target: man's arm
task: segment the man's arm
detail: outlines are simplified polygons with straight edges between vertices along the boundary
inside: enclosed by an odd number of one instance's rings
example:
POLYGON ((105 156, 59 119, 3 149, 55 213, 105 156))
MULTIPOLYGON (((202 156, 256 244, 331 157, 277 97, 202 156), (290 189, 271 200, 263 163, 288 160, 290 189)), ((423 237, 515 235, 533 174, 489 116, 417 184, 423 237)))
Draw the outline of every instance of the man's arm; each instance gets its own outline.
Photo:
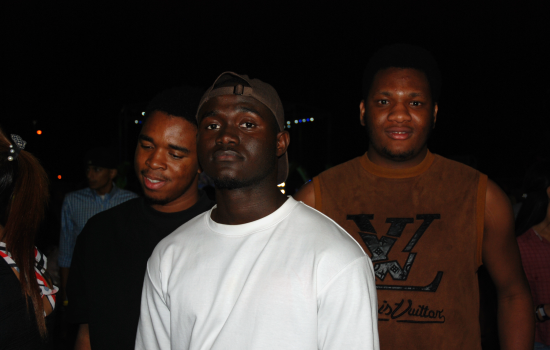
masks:
MULTIPOLYGON (((71 267, 70 269, 71 273, 67 281, 67 295, 70 301, 66 309, 66 318, 69 323, 80 324, 75 345, 75 350, 87 350, 91 349, 89 329, 89 312, 90 300, 88 294, 89 290, 87 284, 90 277, 86 271, 87 261, 86 253, 87 243, 86 239, 88 235, 89 226, 86 226, 78 237, 75 247, 71 267)), ((96 281, 90 281, 93 283, 96 281)))
POLYGON ((527 280, 523 270, 519 250, 514 232, 513 210, 507 197, 501 189, 493 182, 489 180, 487 184, 483 244, 483 261, 497 289, 498 307, 498 321, 501 349, 533 349, 534 333, 534 309, 527 280))
POLYGON ((89 333, 89 329, 88 324, 80 324, 75 344, 74 350, 91 350, 90 340, 89 333))
POLYGON ((148 262, 142 291, 141 308, 136 339, 135 350, 158 350, 171 348, 170 327, 170 311, 167 306, 160 288, 159 267, 159 261, 158 254, 153 253, 148 262))
POLYGON ((295 200, 300 201, 311 207, 315 208, 315 193, 313 181, 309 181, 309 182, 302 186, 301 188, 293 197, 295 200))
POLYGON ((321 288, 319 293, 318 320, 318 343, 317 348, 325 350, 340 349, 352 350, 356 349, 369 350, 379 350, 377 293, 373 268, 371 260, 366 256, 355 260, 346 267, 325 287, 321 288))
POLYGON ((68 278, 71 259, 74 248, 76 237, 73 237, 74 226, 71 219, 72 213, 70 204, 68 199, 66 197, 62 205, 61 219, 61 225, 58 262, 60 269, 61 284, 60 288, 61 304, 66 300, 66 287, 68 278))

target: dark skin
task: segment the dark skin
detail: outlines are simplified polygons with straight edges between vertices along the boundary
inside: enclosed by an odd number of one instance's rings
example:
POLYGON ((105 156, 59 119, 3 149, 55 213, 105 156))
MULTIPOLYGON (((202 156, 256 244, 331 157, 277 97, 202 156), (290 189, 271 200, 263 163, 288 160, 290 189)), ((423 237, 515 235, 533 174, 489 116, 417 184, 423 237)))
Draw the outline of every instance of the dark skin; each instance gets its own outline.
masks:
POLYGON ((212 212, 211 218, 218 223, 233 225, 248 223, 262 218, 276 211, 288 198, 277 189, 277 158, 286 152, 290 139, 287 131, 277 131, 271 111, 263 104, 251 97, 234 95, 225 95, 215 97, 205 103, 199 111, 198 154, 200 163, 204 171, 213 178, 234 179, 243 185, 234 189, 216 189, 217 208, 212 212))
MULTIPOLYGON (((412 69, 388 68, 377 73, 368 96, 360 104, 360 118, 362 125, 369 126, 371 135, 368 153, 369 159, 375 164, 389 168, 405 168, 412 167, 422 162, 427 152, 427 141, 428 133, 426 128, 432 118, 434 126, 438 107, 431 100, 428 82, 423 73, 412 69), (397 153, 409 154, 408 158, 401 159, 390 156, 397 153), (389 154, 381 151, 382 147, 388 148, 389 154)), ((501 349, 533 349, 534 327, 533 307, 528 283, 522 268, 519 250, 514 232, 514 219, 511 205, 506 195, 493 181, 489 180, 487 184, 483 244, 483 261, 497 289, 498 305, 498 321, 501 349)), ((309 182, 293 198, 315 207, 315 195, 313 183, 309 182)))

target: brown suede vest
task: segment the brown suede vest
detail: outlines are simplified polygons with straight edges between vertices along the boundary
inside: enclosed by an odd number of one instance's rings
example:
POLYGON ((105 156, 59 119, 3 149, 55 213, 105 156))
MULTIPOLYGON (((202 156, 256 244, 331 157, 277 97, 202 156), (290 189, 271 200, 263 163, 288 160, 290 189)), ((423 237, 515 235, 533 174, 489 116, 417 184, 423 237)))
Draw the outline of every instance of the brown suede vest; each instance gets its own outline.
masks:
POLYGON ((476 272, 481 263, 484 212, 487 177, 472 168, 428 152, 422 163, 412 168, 403 170, 385 169, 370 162, 366 154, 324 172, 314 179, 316 208, 334 220, 355 238, 370 256, 374 265, 378 295, 378 321, 381 350, 415 349, 481 349, 479 321, 479 296, 476 272))

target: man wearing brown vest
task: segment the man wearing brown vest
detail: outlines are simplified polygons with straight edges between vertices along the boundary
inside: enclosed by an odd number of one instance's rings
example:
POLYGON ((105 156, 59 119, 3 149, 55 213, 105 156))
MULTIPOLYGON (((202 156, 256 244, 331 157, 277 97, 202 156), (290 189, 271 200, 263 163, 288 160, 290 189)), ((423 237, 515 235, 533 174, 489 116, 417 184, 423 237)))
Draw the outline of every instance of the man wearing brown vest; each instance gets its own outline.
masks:
POLYGON ((367 154, 323 172, 302 188, 295 197, 329 216, 350 233, 370 255, 374 265, 378 292, 380 349, 481 349, 479 322, 479 296, 476 272, 483 263, 496 285, 498 296, 498 320, 501 349, 533 349, 533 310, 528 285, 522 269, 518 248, 514 237, 512 209, 506 195, 485 175, 469 167, 434 154, 427 149, 427 141, 436 121, 441 80, 436 62, 428 52, 418 47, 398 44, 384 48, 374 55, 367 66, 364 77, 363 98, 360 104, 360 121, 370 134, 367 154))

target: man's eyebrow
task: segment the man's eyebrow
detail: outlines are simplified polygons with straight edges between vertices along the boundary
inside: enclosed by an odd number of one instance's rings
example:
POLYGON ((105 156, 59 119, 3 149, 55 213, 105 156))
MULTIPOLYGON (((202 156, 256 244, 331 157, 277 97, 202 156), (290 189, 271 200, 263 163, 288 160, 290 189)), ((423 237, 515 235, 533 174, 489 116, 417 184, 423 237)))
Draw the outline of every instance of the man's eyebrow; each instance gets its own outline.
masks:
POLYGON ((242 106, 240 106, 236 109, 241 112, 250 113, 254 114, 258 116, 261 116, 261 113, 251 108, 242 106))
POLYGON ((154 143, 152 142, 154 142, 153 138, 149 137, 149 136, 142 134, 141 133, 138 137, 138 139, 150 142, 154 143))
POLYGON ((418 92, 412 92, 414 93, 410 93, 409 96, 412 97, 422 97, 423 95, 422 93, 418 92))
POLYGON ((205 118, 208 117, 214 116, 218 114, 219 112, 216 110, 211 110, 213 111, 209 111, 204 113, 200 116, 199 117, 199 121, 200 121, 205 118))
POLYGON ((191 151, 188 149, 184 147, 172 144, 169 144, 169 147, 175 150, 182 152, 187 155, 190 154, 191 151))

